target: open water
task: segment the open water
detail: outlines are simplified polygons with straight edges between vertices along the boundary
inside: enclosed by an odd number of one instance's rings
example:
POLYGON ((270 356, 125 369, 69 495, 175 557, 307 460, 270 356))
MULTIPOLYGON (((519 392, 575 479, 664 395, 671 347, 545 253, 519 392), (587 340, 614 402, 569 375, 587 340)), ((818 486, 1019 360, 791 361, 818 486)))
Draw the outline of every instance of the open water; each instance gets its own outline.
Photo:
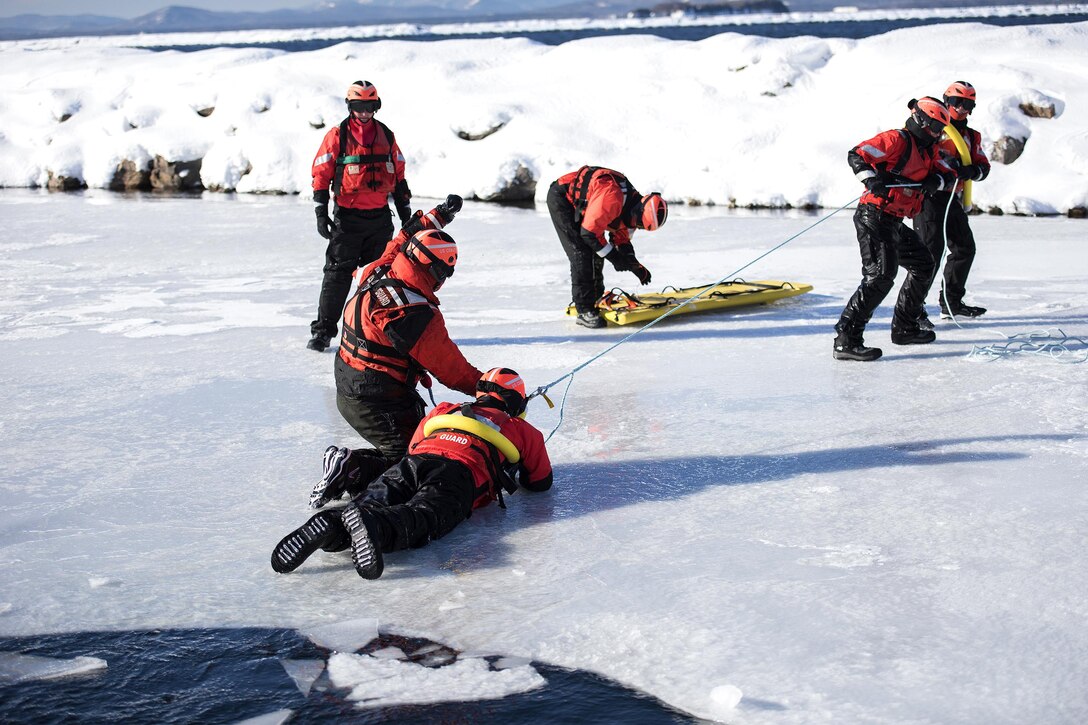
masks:
MULTIPOLYGON (((0 721, 6 725, 153 723, 160 725, 226 725, 289 709, 289 724, 338 723, 349 725, 448 723, 480 725, 589 723, 618 722, 636 725, 659 725, 700 722, 655 700, 594 674, 534 663, 533 668, 548 681, 545 687, 499 699, 361 709, 322 674, 305 694, 287 673, 282 660, 326 660, 331 653, 291 630, 248 628, 240 629, 176 629, 110 632, 83 632, 0 639, 0 652, 64 659, 87 655, 107 661, 106 669, 57 679, 4 682, 0 658, 0 721)), ((409 652, 432 643, 384 634, 360 651, 364 653, 395 646, 409 652)), ((448 650, 450 658, 437 667, 451 664, 459 653, 448 650)))
POLYGON ((419 41, 523 37, 548 45, 555 45, 590 37, 637 34, 657 36, 672 40, 696 41, 727 32, 775 38, 806 36, 857 39, 868 37, 903 28, 958 22, 978 22, 998 26, 1009 26, 1070 23, 1088 21, 1088 12, 1072 12, 1063 14, 957 18, 953 17, 893 18, 877 20, 833 20, 814 22, 769 22, 749 24, 709 25, 681 25, 654 27, 600 28, 449 33, 433 34, 423 32, 410 35, 370 36, 278 41, 265 43, 244 42, 233 44, 169 46, 165 45, 147 45, 142 47, 158 50, 194 51, 214 47, 264 47, 294 52, 315 50, 345 42, 364 42, 388 39, 419 41))

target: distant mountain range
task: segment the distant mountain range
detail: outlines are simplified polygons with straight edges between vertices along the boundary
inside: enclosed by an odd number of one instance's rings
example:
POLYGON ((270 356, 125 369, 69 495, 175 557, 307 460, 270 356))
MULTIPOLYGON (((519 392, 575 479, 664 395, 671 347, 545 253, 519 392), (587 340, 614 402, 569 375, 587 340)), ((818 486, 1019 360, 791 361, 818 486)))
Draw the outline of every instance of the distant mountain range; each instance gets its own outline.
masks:
MULTIPOLYGON (((122 35, 142 33, 207 32, 266 29, 292 29, 399 23, 471 22, 533 18, 606 17, 649 14, 662 4, 661 0, 596 0, 549 5, 541 0, 371 0, 367 2, 325 2, 308 7, 260 12, 232 12, 212 11, 182 6, 170 6, 133 19, 87 14, 60 16, 29 14, 0 18, 0 40, 10 40, 88 35, 122 35)), ((838 6, 852 6, 862 9, 885 9, 1054 4, 1045 0, 998 0, 982 3, 961 0, 786 0, 783 4, 793 11, 803 12, 831 10, 838 6)), ((669 2, 668 6, 704 6, 717 4, 743 7, 746 3, 697 0, 693 2, 669 2)), ((749 5, 756 11, 767 4, 753 0, 749 5)))

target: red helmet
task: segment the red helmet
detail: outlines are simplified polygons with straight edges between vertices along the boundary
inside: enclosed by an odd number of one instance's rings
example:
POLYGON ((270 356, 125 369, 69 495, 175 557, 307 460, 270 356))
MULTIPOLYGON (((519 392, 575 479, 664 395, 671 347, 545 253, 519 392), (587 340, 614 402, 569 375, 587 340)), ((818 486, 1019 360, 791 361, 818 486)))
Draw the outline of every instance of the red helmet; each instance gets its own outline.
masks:
POLYGON ((496 367, 486 372, 476 384, 476 397, 477 401, 488 398, 501 402, 502 406, 509 415, 518 416, 524 412, 527 401, 525 385, 520 375, 512 369, 496 367))
POLYGON ((641 197, 638 225, 648 231, 654 231, 666 222, 668 213, 667 203, 659 193, 655 192, 641 197))
POLYGON ((453 275, 458 256, 456 242, 448 233, 434 229, 418 232, 407 239, 401 249, 405 257, 429 272, 435 281, 434 289, 437 290, 447 278, 453 275))
POLYGON ((939 137, 945 126, 949 125, 951 118, 948 108, 939 100, 933 97, 927 96, 920 99, 913 99, 907 104, 912 112, 912 118, 917 125, 923 129, 933 137, 939 137))
POLYGON ((372 111, 377 111, 381 106, 381 100, 375 86, 369 82, 364 80, 357 80, 350 85, 346 93, 345 100, 350 110, 372 111))
POLYGON ((963 120, 974 110, 976 103, 976 92, 973 86, 965 81, 955 81, 945 90, 943 100, 948 107, 952 119, 963 120))

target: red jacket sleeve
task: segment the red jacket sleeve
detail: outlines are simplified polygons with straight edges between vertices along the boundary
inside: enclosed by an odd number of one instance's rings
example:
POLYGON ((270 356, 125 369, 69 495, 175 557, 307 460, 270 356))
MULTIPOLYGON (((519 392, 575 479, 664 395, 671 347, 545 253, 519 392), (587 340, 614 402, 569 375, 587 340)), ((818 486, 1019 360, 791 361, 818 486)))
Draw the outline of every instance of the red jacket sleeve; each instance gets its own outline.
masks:
POLYGON ((476 385, 483 373, 470 364, 449 336, 441 313, 436 309, 432 317, 409 352, 412 358, 447 387, 473 397, 476 385))
POLYGON ((312 169, 312 187, 314 191, 328 190, 331 186, 335 170, 337 157, 339 153, 339 125, 334 125, 325 135, 314 158, 312 169))
POLYGON ((848 154, 848 162, 854 172, 857 179, 861 182, 876 175, 878 171, 890 171, 903 153, 909 152, 909 147, 897 130, 889 130, 858 144, 848 154))
POLYGON ((394 139, 391 148, 391 154, 394 164, 394 174, 397 182, 405 180, 405 158, 399 147, 398 142, 394 139))
POLYGON ((513 443, 521 455, 519 466, 519 485, 531 491, 538 492, 549 489, 552 484, 552 469, 542 433, 523 419, 511 417, 500 427, 500 432, 513 443))
POLYGON ((967 128, 967 142, 971 151, 972 159, 972 163, 977 166, 982 170, 982 174, 979 180, 984 180, 988 175, 991 168, 989 160, 982 147, 982 138, 979 132, 973 129, 967 128))

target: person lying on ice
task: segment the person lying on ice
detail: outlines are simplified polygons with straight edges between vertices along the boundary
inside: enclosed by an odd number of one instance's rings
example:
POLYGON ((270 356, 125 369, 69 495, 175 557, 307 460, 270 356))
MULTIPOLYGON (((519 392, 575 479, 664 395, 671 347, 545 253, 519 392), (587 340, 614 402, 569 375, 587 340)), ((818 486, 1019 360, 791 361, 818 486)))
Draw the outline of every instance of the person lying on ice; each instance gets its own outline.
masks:
MULTIPOLYGON (((416 391, 417 382, 430 387, 430 373, 450 389, 472 396, 482 372, 468 362, 448 334, 436 293, 453 272, 457 261, 457 244, 443 229, 461 208, 462 198, 452 194, 426 215, 418 211, 391 241, 379 259, 355 273, 359 287, 343 309, 341 341, 334 362, 337 408, 346 422, 375 448, 356 451, 356 456, 370 456, 368 481, 403 457, 412 435, 424 414, 424 401, 416 391)), ((324 468, 327 477, 343 466, 350 449, 331 446, 325 451, 324 468)))
POLYGON ((478 381, 475 401, 468 404, 440 403, 421 422, 412 437, 407 456, 372 481, 362 480, 363 467, 349 455, 339 475, 329 481, 319 497, 325 501, 337 499, 346 493, 352 497, 346 507, 322 510, 279 542, 271 555, 271 567, 278 573, 290 573, 319 549, 335 553, 350 548, 356 572, 365 579, 377 579, 383 574, 385 553, 422 546, 449 533, 475 510, 497 499, 504 509, 502 490, 512 493, 519 487, 534 492, 544 492, 552 486, 552 470, 542 433, 522 418, 526 404, 525 386, 519 375, 509 368, 493 368, 478 381))

